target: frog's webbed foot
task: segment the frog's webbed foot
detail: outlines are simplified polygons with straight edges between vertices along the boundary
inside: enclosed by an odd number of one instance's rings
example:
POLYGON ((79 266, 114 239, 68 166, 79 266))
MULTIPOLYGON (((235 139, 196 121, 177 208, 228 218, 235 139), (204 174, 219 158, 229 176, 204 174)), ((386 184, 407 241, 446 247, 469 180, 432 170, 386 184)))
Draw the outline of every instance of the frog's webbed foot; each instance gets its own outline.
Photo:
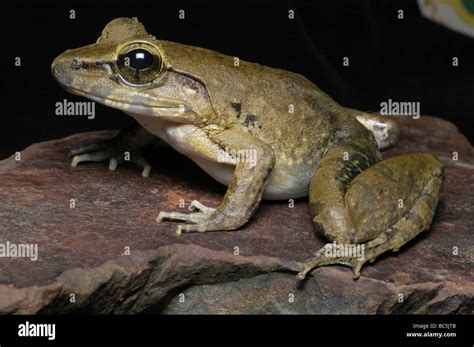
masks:
POLYGON ((371 154, 351 145, 336 148, 322 160, 313 178, 310 190, 310 207, 314 217, 313 221, 333 243, 316 252, 316 256, 304 263, 297 277, 303 278, 314 269, 321 266, 336 264, 350 266, 354 273, 354 278, 358 278, 362 267, 368 261, 372 262, 380 255, 390 250, 395 252, 406 243, 428 228, 432 221, 442 187, 444 177, 442 164, 432 154, 420 153, 398 156, 374 164, 367 160, 371 154), (349 153, 349 160, 343 161, 338 157, 344 153, 349 153))
MULTIPOLYGON (((300 271, 296 276, 300 279, 304 279, 308 273, 319 267, 338 264, 350 267, 353 272, 353 278, 357 280, 360 276, 360 272, 364 264, 368 262, 373 263, 376 259, 376 257, 390 250, 397 252, 400 246, 409 241, 409 237, 405 240, 398 240, 396 234, 402 232, 397 228, 404 224, 404 227, 410 227, 412 222, 399 221, 399 225, 389 229, 381 234, 376 238, 368 242, 359 244, 328 243, 321 249, 315 253, 315 257, 308 260, 303 264, 300 271), (343 253, 342 256, 337 254, 343 253)), ((409 233, 405 234, 415 236, 419 231, 414 234, 413 231, 407 230, 401 230, 409 233)))
POLYGON ((129 162, 142 169, 142 177, 148 177, 151 167, 144 157, 140 148, 157 140, 155 136, 148 133, 142 128, 135 127, 121 131, 118 135, 113 138, 99 141, 79 147, 70 151, 69 154, 72 157, 71 166, 75 167, 82 162, 92 162, 109 161, 109 170, 114 171, 118 165, 129 162))

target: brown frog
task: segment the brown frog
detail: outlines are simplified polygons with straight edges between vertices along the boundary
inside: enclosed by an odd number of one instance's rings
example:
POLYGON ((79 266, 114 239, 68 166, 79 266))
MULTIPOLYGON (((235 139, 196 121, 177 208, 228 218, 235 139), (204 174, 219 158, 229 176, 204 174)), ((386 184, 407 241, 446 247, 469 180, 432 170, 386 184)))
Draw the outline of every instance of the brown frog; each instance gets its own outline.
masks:
POLYGON ((109 168, 113 170, 124 161, 123 152, 131 152, 131 161, 143 168, 142 175, 147 176, 151 168, 140 153, 140 149, 160 139, 191 159, 216 180, 229 187, 219 207, 211 208, 193 200, 191 206, 192 213, 161 212, 156 221, 171 220, 183 222, 177 226, 177 233, 236 230, 246 223, 258 207, 261 199, 292 199, 309 195, 310 210, 316 226, 330 242, 303 265, 298 277, 303 278, 316 267, 331 264, 343 264, 351 267, 357 278, 364 263, 390 250, 395 251, 428 227, 431 223, 443 184, 443 166, 434 155, 427 153, 408 154, 383 160, 379 151, 395 145, 399 131, 397 124, 391 120, 342 107, 302 75, 243 61, 212 51, 157 39, 149 34, 136 18, 117 18, 106 25, 96 43, 80 48, 68 50, 56 58, 52 64, 52 73, 61 86, 70 92, 123 111, 137 120, 137 126, 121 132, 113 139, 85 146, 72 151, 72 167, 83 161, 109 161, 109 168), (363 255, 335 252, 340 245, 362 246, 363 255))

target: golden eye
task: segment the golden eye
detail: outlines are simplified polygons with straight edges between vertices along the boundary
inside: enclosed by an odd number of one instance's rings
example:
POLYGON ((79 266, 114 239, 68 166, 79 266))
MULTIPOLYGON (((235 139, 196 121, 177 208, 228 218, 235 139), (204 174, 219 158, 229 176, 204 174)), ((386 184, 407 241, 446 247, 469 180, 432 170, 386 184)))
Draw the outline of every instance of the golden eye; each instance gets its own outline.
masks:
POLYGON ((150 45, 142 43, 135 43, 122 48, 117 59, 117 67, 122 78, 128 82, 134 84, 145 84, 149 83, 155 79, 161 71, 162 65, 162 61, 156 48, 150 45))

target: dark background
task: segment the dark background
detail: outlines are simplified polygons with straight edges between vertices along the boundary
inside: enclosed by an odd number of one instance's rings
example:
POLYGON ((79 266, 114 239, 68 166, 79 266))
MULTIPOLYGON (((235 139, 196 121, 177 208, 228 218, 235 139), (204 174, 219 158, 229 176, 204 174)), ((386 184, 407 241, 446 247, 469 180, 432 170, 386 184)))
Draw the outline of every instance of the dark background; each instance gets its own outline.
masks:
POLYGON ((310 79, 342 105, 369 111, 379 111, 381 101, 421 101, 421 113, 441 117, 454 122, 472 142, 474 135, 471 119, 474 115, 474 40, 445 28, 421 17, 415 0, 246 1, 137 1, 124 2, 58 1, 15 2, 3 3, 1 24, 2 40, 0 93, 2 100, 0 131, 0 159, 33 143, 88 130, 117 129, 132 123, 132 119, 118 111, 96 104, 96 119, 90 121, 84 116, 55 116, 55 103, 64 99, 75 101, 82 98, 65 93, 50 75, 50 65, 55 56, 67 49, 81 46, 95 42, 106 23, 118 16, 138 17, 150 33, 159 38, 212 49, 247 60, 300 73, 310 79), (186 10, 186 20, 178 20, 178 9, 186 10), (350 66, 344 68, 341 61, 344 56, 350 57, 350 66), (288 20, 288 9, 295 9, 295 20, 288 20), (14 66, 15 56, 21 56, 22 64, 20 68, 14 66), (452 56, 459 56, 459 67, 452 67, 452 56), (397 10, 403 8, 405 19, 397 19, 397 10), (76 10, 76 20, 69 19, 69 9, 76 10))

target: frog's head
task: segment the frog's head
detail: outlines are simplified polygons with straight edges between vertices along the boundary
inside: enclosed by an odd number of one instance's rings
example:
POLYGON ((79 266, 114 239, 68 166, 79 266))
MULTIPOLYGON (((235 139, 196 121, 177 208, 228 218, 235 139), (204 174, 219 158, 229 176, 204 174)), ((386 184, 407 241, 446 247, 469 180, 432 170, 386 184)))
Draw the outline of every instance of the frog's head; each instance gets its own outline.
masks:
POLYGON ((61 86, 71 93, 83 96, 111 107, 119 109, 131 114, 137 114, 162 118, 167 120, 181 122, 198 122, 198 116, 211 112, 212 109, 206 89, 198 79, 186 74, 174 71, 166 60, 159 41, 147 33, 143 25, 135 18, 117 18, 108 23, 96 43, 76 49, 67 50, 54 60, 51 67, 52 73, 61 86))

